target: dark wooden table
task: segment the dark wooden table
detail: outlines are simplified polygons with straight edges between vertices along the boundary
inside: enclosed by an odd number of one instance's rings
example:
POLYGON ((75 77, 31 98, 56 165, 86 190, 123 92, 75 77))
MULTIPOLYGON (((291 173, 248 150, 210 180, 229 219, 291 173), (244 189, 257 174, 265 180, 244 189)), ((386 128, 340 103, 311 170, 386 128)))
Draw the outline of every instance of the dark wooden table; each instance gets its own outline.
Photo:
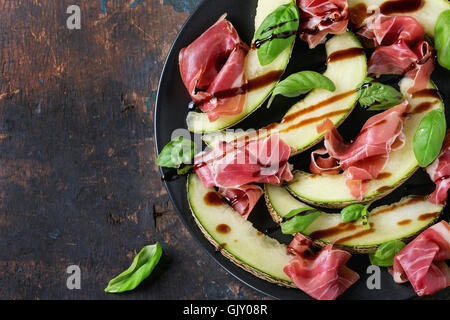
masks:
MULTIPOLYGON (((219 267, 188 233, 170 204, 155 162, 153 115, 157 86, 163 63, 173 40, 186 19, 200 0, 122 0, 76 1, 60 0, 32 1, 0 0, 0 251, 0 299, 263 299, 267 297, 244 285, 219 267), (142 247, 156 241, 162 242, 165 254, 154 274, 133 292, 120 295, 105 294, 103 290, 110 279, 128 267, 133 257, 142 247), (69 30, 66 25, 68 7, 75 3, 81 7, 81 30, 69 30), (66 287, 67 269, 71 264, 81 267, 81 290, 70 290, 66 287)), ((449 298, 448 291, 437 296, 449 298)))

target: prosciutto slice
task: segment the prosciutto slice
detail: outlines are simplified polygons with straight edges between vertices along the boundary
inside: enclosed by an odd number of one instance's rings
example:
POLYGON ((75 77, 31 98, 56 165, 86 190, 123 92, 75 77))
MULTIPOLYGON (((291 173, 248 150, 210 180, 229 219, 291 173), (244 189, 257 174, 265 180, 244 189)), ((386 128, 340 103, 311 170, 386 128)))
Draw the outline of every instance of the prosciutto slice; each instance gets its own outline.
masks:
POLYGON ((394 258, 394 264, 391 272, 395 282, 402 283, 407 281, 411 282, 414 289, 419 296, 432 294, 446 287, 450 286, 450 269, 444 260, 450 259, 450 227, 447 222, 441 221, 425 231, 400 251, 394 258))
MULTIPOLYGON (((383 169, 387 162, 391 151, 402 148, 405 142, 405 136, 403 132, 404 115, 409 107, 409 105, 406 99, 402 103, 388 110, 371 117, 364 125, 362 129, 356 138, 352 143, 346 143, 338 132, 333 123, 328 119, 318 127, 318 130, 327 130, 325 134, 325 148, 330 157, 337 160, 340 168, 343 169, 347 179, 347 185, 355 198, 361 200, 365 193, 368 180, 375 179, 383 169)), ((325 158, 321 161, 315 160, 311 162, 311 171, 321 173, 328 171, 328 174, 337 174, 336 164, 325 158)))
POLYGON ((426 170, 432 180, 436 185, 435 191, 429 196, 429 200, 435 204, 444 205, 446 202, 448 189, 450 188, 450 131, 448 131, 443 144, 443 147, 439 156, 426 170))
POLYGON ((194 160, 194 170, 201 179, 204 186, 209 187, 214 186, 228 188, 236 188, 243 185, 251 183, 261 183, 280 184, 284 181, 290 181, 293 177, 291 170, 291 165, 287 162, 290 155, 291 149, 285 142, 281 140, 278 134, 274 134, 257 140, 245 141, 236 140, 228 143, 219 143, 213 150, 204 152, 196 156, 194 160))
POLYGON ((409 90, 410 93, 426 88, 431 74, 434 69, 433 48, 428 42, 424 41, 424 28, 414 18, 407 16, 397 16, 389 17, 380 14, 371 19, 366 27, 360 30, 358 34, 367 39, 371 46, 376 48, 369 61, 368 73, 378 76, 385 74, 404 74, 414 80, 413 86, 409 90))
POLYGON ((297 234, 290 246, 293 246, 297 255, 285 266, 284 271, 293 281, 296 286, 312 297, 319 300, 334 300, 359 279, 359 275, 345 265, 352 255, 344 250, 333 249, 333 245, 331 244, 324 248, 316 255, 312 256, 305 254, 309 248, 307 241, 302 234, 297 234))
POLYGON ((308 42, 309 48, 314 48, 319 44, 324 42, 328 33, 335 34, 340 34, 346 31, 349 19, 348 0, 332 0, 328 1, 322 0, 297 0, 297 4, 300 9, 300 25, 299 30, 301 39, 308 42))
POLYGON ((233 209, 240 213, 244 219, 247 219, 250 213, 262 195, 263 191, 259 186, 253 185, 244 185, 237 188, 219 188, 219 192, 222 196, 228 200, 233 209))
POLYGON ((238 91, 247 83, 244 71, 245 58, 247 53, 247 46, 243 43, 233 25, 225 19, 226 15, 223 15, 219 20, 192 43, 188 46, 180 51, 179 58, 180 73, 183 81, 192 99, 203 112, 206 112, 210 121, 214 121, 223 115, 232 115, 241 113, 245 105, 246 93, 238 91))

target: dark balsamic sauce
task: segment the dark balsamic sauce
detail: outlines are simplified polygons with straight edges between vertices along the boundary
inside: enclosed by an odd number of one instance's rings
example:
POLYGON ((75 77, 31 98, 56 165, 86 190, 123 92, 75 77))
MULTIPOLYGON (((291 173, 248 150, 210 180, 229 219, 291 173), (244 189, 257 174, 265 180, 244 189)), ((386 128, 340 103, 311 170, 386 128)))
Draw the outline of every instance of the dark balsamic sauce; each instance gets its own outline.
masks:
POLYGON ((231 232, 231 227, 230 227, 226 224, 221 224, 216 227, 216 231, 223 234, 227 234, 227 233, 231 232))
POLYGON ((347 49, 343 50, 340 50, 333 53, 328 56, 327 61, 327 63, 330 63, 342 60, 348 59, 364 54, 364 50, 361 48, 356 47, 347 49))
POLYGON ((274 26, 272 26, 264 30, 262 33, 263 34, 269 31, 273 30, 282 26, 289 23, 298 21, 298 19, 292 19, 294 20, 290 20, 288 21, 282 22, 274 26))
POLYGON ((265 43, 271 41, 275 39, 286 39, 290 37, 295 36, 297 33, 296 29, 295 31, 289 31, 283 32, 276 34, 271 34, 271 35, 267 37, 262 39, 258 39, 253 43, 252 48, 254 48, 258 49, 265 43))
POLYGON ((267 73, 267 74, 258 77, 250 80, 247 83, 240 87, 230 88, 230 89, 217 92, 202 100, 197 103, 197 106, 200 107, 214 99, 222 99, 234 97, 255 90, 259 89, 273 82, 278 81, 284 71, 276 70, 267 73))
POLYGON ((372 233, 376 231, 373 227, 373 224, 369 224, 371 225, 371 228, 370 229, 361 231, 349 236, 338 239, 335 243, 344 243, 364 236, 368 234, 372 233))
POLYGON ((400 13, 408 13, 416 11, 422 8, 424 4, 424 0, 396 0, 394 1, 387 1, 383 3, 380 7, 380 12, 383 14, 388 15, 400 13))
POLYGON ((436 217, 439 213, 440 212, 434 212, 432 213, 426 213, 419 216, 418 219, 420 221, 424 221, 429 219, 432 218, 436 217))
POLYGON ((428 89, 424 89, 419 91, 417 91, 412 94, 412 98, 416 98, 427 97, 434 98, 442 100, 442 98, 439 93, 438 90, 429 88, 428 89))
POLYGON ((220 194, 216 193, 218 192, 210 191, 212 192, 208 192, 204 197, 204 202, 209 206, 219 206, 227 202, 225 200, 220 194))
POLYGON ((412 220, 410 219, 406 219, 404 220, 399 221, 398 220, 397 225, 401 226, 406 225, 412 222, 412 220))

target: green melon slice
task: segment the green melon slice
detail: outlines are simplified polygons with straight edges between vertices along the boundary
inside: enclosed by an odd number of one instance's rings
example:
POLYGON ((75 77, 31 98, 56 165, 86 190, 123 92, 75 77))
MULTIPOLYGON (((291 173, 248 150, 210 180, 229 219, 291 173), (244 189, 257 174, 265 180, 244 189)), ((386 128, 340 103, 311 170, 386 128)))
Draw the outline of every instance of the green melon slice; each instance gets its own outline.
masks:
POLYGON ((221 203, 212 205, 210 201, 205 201, 205 197, 211 193, 215 193, 214 188, 205 188, 200 179, 196 174, 192 174, 188 177, 187 188, 189 205, 196 222, 204 235, 216 248, 220 249, 221 253, 237 265, 258 277, 283 286, 293 287, 293 283, 283 270, 284 266, 288 264, 293 256, 287 254, 285 245, 280 243, 276 240, 265 235, 253 227, 252 223, 244 219, 226 203, 221 203))
MULTIPOLYGON (((336 241, 336 245, 354 253, 367 253, 374 252, 378 246, 386 242, 397 239, 407 241, 435 222, 441 214, 443 207, 429 202, 425 197, 409 196, 392 205, 380 206, 370 211, 369 218, 371 229, 365 230, 361 220, 350 223, 343 223, 339 213, 333 214, 323 213, 302 233, 306 236, 311 237, 315 245, 323 246, 336 241)), ((272 217, 279 224, 291 210, 308 206, 296 199, 283 187, 271 185, 265 185, 265 197, 267 206, 272 217)))
MULTIPOLYGON (((215 121, 210 122, 206 114, 201 112, 189 112, 187 118, 187 125, 189 130, 196 133, 218 131, 232 126, 243 120, 263 104, 274 88, 278 81, 275 81, 263 87, 248 93, 244 109, 241 114, 230 116, 223 116, 215 121)), ((256 49, 252 49, 248 52, 245 63, 245 72, 247 79, 251 80, 265 75, 274 71, 280 71, 284 72, 288 64, 293 49, 293 45, 286 49, 271 63, 263 67, 259 62, 256 49)), ((257 30, 265 18, 276 9, 282 5, 292 2, 292 0, 259 0, 255 18, 255 30, 257 30)))
MULTIPOLYGON (((406 143, 404 147, 391 153, 387 164, 379 178, 370 182, 368 188, 367 193, 361 202, 367 202, 376 200, 385 196, 397 188, 413 174, 418 168, 418 163, 415 157, 413 149, 413 138, 419 124, 423 117, 431 110, 444 108, 442 100, 435 96, 415 97, 408 94, 407 91, 412 84, 412 80, 408 78, 404 78, 400 83, 401 90, 410 103, 412 112, 417 108, 423 108, 424 112, 418 113, 413 113, 407 120, 404 127, 404 132, 406 136, 406 143), (425 110, 424 106, 429 108, 425 110)), ((346 178, 344 174, 334 175, 319 175, 301 171, 297 171, 294 175, 294 179, 288 184, 288 190, 302 201, 319 206, 340 208, 348 205, 359 201, 351 195, 346 185, 346 178)), ((430 82, 429 87, 431 90, 437 88, 430 82)))

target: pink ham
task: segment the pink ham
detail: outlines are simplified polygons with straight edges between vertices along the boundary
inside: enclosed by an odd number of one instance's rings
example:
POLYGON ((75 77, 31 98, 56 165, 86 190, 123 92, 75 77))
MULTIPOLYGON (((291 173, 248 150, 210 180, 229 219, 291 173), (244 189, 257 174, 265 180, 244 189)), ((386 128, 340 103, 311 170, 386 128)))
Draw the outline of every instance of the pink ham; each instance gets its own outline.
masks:
POLYGON ((221 143, 212 150, 197 155, 194 160, 194 170, 202 180, 204 187, 210 187, 214 186, 228 188, 234 188, 251 183, 261 183, 280 184, 284 181, 290 181, 293 177, 291 171, 291 165, 287 162, 290 155, 291 149, 285 142, 281 140, 278 134, 273 134, 268 137, 257 139, 259 140, 243 141, 237 140, 227 143, 221 143))
POLYGON ((300 9, 300 25, 299 30, 301 39, 308 42, 310 48, 314 48, 319 44, 324 42, 327 34, 340 34, 346 32, 349 18, 348 0, 332 0, 328 1, 322 0, 297 0, 297 4, 300 9))
POLYGON ((237 188, 219 188, 219 192, 224 198, 228 200, 233 209, 240 213, 244 219, 247 219, 250 213, 263 193, 263 190, 259 186, 253 185, 244 185, 237 188))
POLYGON ((360 30, 358 34, 372 42, 372 46, 376 48, 369 61, 368 73, 378 76, 385 74, 404 74, 414 80, 413 86, 408 91, 412 93, 426 88, 431 74, 434 69, 433 48, 428 42, 424 41, 424 28, 414 18, 407 16, 399 16, 389 17, 380 14, 371 19, 366 27, 360 30))
POLYGON ((436 204, 444 205, 446 202, 448 190, 450 187, 450 130, 447 134, 443 144, 443 147, 439 156, 426 170, 432 180, 436 185, 436 189, 429 197, 430 201, 436 204))
POLYGON ((312 242, 311 240, 300 233, 297 233, 294 238, 288 246, 286 251, 290 254, 304 257, 313 255, 313 253, 311 249, 312 242))
POLYGON ((352 255, 344 250, 333 249, 333 245, 331 244, 324 248, 315 257, 305 253, 309 252, 307 246, 308 244, 301 234, 297 234, 291 244, 297 250, 289 251, 299 253, 285 266, 284 271, 293 281, 296 286, 312 297, 319 300, 334 300, 359 279, 359 275, 345 265, 352 255))
MULTIPOLYGON (((361 131, 352 143, 345 143, 332 122, 328 119, 318 127, 318 130, 327 130, 325 134, 325 147, 330 157, 337 160, 341 169, 343 169, 347 179, 347 185, 355 198, 361 200, 366 192, 367 185, 367 181, 376 178, 386 165, 390 152, 402 148, 405 141, 405 136, 403 132, 404 115, 409 107, 406 99, 402 103, 384 112, 378 114, 370 118, 364 125, 361 131)), ((311 162, 311 171, 321 173, 328 172, 328 174, 339 173, 336 169, 336 164, 331 162, 329 158, 323 158, 322 161, 315 160, 311 162)))
POLYGON ((244 107, 246 94, 243 92, 236 91, 247 83, 244 71, 244 67, 246 52, 246 46, 241 40, 237 32, 231 23, 225 19, 225 14, 219 20, 192 43, 188 46, 180 51, 179 58, 180 73, 183 81, 192 99, 199 107, 202 111, 206 112, 210 121, 214 121, 223 115, 232 115, 241 113, 244 107), (223 94, 230 91, 235 92, 232 94, 223 94))
POLYGON ((340 173, 340 167, 337 160, 329 155, 327 157, 328 152, 325 148, 321 148, 312 152, 311 153, 311 160, 310 169, 311 173, 315 174, 319 174, 336 175, 340 173))
POLYGON ((419 296, 432 294, 446 287, 450 286, 450 269, 444 261, 450 259, 450 227, 447 222, 442 221, 425 231, 405 247, 395 256, 393 268, 391 270, 394 280, 399 283, 409 281, 419 296))

